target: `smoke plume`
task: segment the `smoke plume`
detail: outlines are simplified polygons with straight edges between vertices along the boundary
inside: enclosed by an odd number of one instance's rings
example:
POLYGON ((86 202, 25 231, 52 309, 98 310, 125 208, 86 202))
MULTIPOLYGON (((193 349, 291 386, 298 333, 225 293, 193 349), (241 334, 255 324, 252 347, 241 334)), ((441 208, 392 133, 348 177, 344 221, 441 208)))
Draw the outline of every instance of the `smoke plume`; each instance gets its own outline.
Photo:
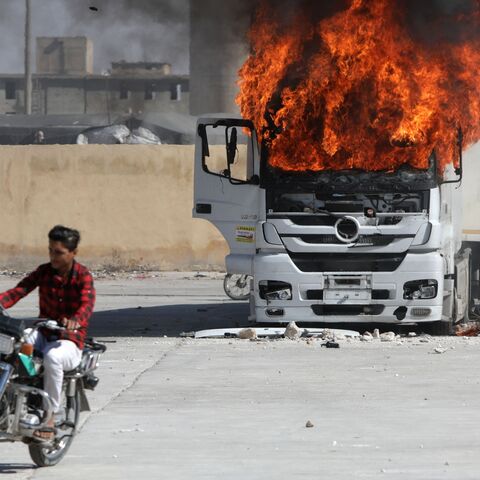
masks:
MULTIPOLYGON (((109 68, 111 61, 156 61, 172 63, 174 73, 188 73, 188 59, 189 44, 188 0, 32 0, 32 40, 39 36, 88 36, 94 43, 94 69, 96 73, 109 68)), ((23 55, 25 2, 21 0, 2 0, 0 7, 0 41, 3 48, 0 60, 0 73, 23 73, 23 55)))

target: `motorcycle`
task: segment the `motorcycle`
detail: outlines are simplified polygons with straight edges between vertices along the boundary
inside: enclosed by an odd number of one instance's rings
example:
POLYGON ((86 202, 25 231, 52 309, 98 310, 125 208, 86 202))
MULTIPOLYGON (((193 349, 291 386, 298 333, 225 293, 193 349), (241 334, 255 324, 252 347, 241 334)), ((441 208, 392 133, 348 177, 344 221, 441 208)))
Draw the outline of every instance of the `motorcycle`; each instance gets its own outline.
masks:
POLYGON ((80 412, 91 410, 84 390, 94 390, 99 380, 92 372, 97 368, 99 358, 106 350, 106 346, 91 339, 87 340, 79 366, 73 370, 64 373, 60 410, 54 414, 52 401, 49 396, 43 389, 43 371, 41 353, 32 351, 34 347, 26 342, 26 338, 33 329, 45 328, 54 331, 65 330, 56 321, 40 319, 30 328, 25 328, 24 321, 11 318, 3 308, 0 312, 0 442, 13 442, 20 441, 27 444, 31 458, 38 467, 55 466, 66 454, 76 434, 80 412), (54 416, 54 434, 52 440, 35 437, 34 432, 46 427, 54 416))
POLYGON ((228 272, 224 278, 223 286, 225 292, 232 300, 245 300, 249 298, 251 286, 251 281, 252 277, 250 275, 240 274, 228 274, 228 272))

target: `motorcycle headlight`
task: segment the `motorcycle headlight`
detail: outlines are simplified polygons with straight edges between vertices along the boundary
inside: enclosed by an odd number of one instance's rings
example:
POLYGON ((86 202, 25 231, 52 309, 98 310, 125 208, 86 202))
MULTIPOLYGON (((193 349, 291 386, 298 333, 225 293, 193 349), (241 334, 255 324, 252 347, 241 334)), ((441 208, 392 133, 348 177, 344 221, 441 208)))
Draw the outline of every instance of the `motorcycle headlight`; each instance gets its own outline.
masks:
POLYGON ((7 335, 1 334, 0 335, 0 354, 4 354, 8 355, 12 353, 14 349, 15 342, 14 338, 7 335))
POLYGON ((424 299, 432 299, 436 297, 438 292, 438 281, 431 279, 426 280, 417 280, 408 282, 404 284, 404 293, 403 298, 407 300, 424 299))

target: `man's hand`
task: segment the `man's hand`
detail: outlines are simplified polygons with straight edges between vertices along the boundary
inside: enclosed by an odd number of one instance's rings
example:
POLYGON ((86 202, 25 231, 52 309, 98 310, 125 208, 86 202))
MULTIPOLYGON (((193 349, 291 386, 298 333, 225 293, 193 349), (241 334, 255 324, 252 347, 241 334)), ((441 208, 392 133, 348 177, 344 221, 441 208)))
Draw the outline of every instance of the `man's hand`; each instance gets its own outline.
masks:
POLYGON ((61 324, 68 330, 74 331, 78 329, 79 325, 77 321, 68 319, 67 318, 63 318, 61 324))

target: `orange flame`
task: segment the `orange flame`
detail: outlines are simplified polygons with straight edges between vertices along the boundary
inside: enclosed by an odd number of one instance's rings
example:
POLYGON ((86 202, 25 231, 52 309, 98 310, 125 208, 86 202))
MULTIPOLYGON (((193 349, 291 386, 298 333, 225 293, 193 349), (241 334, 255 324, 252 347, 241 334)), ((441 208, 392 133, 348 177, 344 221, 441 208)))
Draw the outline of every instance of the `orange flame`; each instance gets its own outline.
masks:
POLYGON ((474 0, 473 11, 452 13, 447 16, 437 16, 428 23, 428 30, 438 32, 428 41, 413 32, 404 2, 397 0, 348 0, 344 8, 329 16, 314 20, 307 10, 297 12, 289 25, 283 24, 275 7, 277 0, 264 0, 257 12, 250 34, 252 53, 240 71, 240 93, 237 100, 244 118, 252 119, 269 152, 269 162, 272 166, 291 171, 357 169, 372 171, 386 170, 391 171, 405 164, 418 168, 427 168, 429 156, 435 148, 441 167, 457 159, 456 143, 458 126, 463 129, 465 146, 480 139, 480 35, 471 34, 480 30, 479 0, 474 0), (443 33, 452 23, 460 34, 453 40, 443 33))

